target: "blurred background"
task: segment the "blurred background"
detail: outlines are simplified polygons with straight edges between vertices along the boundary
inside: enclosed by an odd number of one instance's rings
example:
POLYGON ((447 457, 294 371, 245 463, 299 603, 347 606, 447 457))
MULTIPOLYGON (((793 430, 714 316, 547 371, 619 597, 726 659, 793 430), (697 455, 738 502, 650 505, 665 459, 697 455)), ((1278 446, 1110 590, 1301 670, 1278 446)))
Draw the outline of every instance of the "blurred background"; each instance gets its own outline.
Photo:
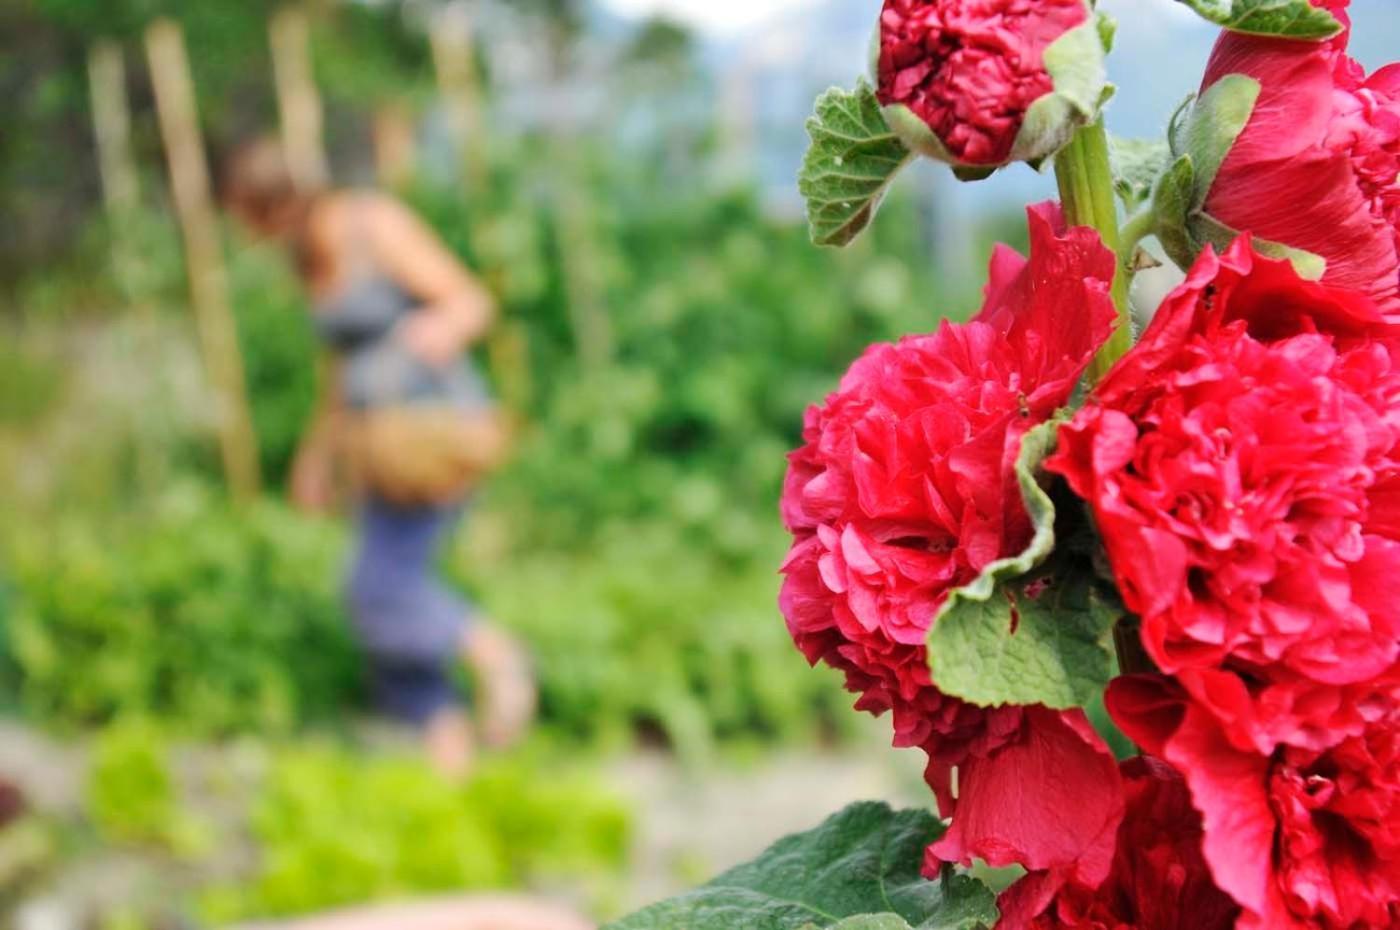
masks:
MULTIPOLYGON (((126 930, 224 926, 380 901, 484 890, 529 890, 601 920, 702 880, 860 796, 926 804, 917 759, 887 749, 886 725, 857 718, 835 675, 805 667, 774 605, 785 540, 775 509, 787 450, 797 444, 803 407, 822 396, 863 346, 973 311, 992 242, 1021 244, 1023 204, 1052 194, 1053 181, 1021 167, 970 187, 923 168, 902 179, 869 235, 844 253, 810 247, 794 182, 813 96, 862 72, 875 0, 0 0, 0 834, 0 928, 126 930), (444 572, 532 650, 539 682, 540 721, 523 747, 483 757, 464 784, 441 780, 419 757, 413 737, 369 715, 361 660, 338 593, 351 542, 345 519, 303 516, 284 501, 289 464, 314 400, 316 342, 292 264, 221 217, 190 165, 215 164, 239 139, 281 129, 290 154, 335 184, 386 188, 415 208, 499 299, 502 318, 477 354, 504 406, 524 425, 514 461, 488 482, 444 561, 444 572), (252 472, 226 469, 227 424, 245 413, 252 472)), ((1199 78, 1213 31, 1167 0, 1104 0, 1121 21, 1110 125, 1124 135, 1153 135, 1199 78)), ((1400 27, 1383 0, 1356 0, 1357 56, 1374 68, 1400 50, 1400 27)))

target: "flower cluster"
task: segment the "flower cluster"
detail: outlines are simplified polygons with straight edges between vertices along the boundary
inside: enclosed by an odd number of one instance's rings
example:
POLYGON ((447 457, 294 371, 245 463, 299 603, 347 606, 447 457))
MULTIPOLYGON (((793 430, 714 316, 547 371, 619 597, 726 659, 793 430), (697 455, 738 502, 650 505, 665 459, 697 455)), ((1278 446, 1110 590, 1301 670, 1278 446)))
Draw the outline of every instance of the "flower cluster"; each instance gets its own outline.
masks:
POLYGON ((1041 707, 980 708, 940 692, 927 667, 924 639, 947 592, 972 580, 989 563, 1025 548, 1032 530, 1011 471, 1023 435, 1067 402, 1083 369, 1114 324, 1110 287, 1115 260, 1091 228, 1064 229, 1056 210, 1045 205, 1030 210, 1031 248, 1029 261, 1004 247, 995 253, 983 311, 968 324, 944 323, 936 333, 872 347, 854 364, 835 393, 807 413, 803 446, 792 454, 783 496, 783 517, 795 540, 785 565, 781 604, 794 640, 812 663, 822 661, 843 671, 862 711, 892 712, 896 745, 922 748, 929 757, 927 776, 945 814, 958 813, 954 828, 935 851, 938 858, 1019 862, 1046 869, 1070 867, 1089 854, 1091 871, 1105 863, 1119 802, 1112 790, 1087 797, 1055 772, 1064 765, 1100 780, 1117 778, 1111 756, 1080 713, 1057 713, 1041 707), (1063 817, 1063 833, 998 811, 1007 772, 1049 817, 1063 817), (951 788, 954 767, 962 769, 957 798, 951 788))
MULTIPOLYGON (((1259 34, 1223 33, 1201 86, 1206 95, 1172 131, 1171 160, 1150 185, 1127 171, 1117 191, 1145 211, 1125 228, 1158 231, 1185 277, 1155 308, 1135 345, 1114 329, 1126 308, 1117 285, 1136 265, 1048 205, 1030 211, 1030 258, 998 248, 983 309, 971 322, 869 348, 823 405, 811 409, 783 491, 783 518, 793 537, 780 605, 807 660, 841 669, 862 710, 892 714, 896 745, 922 748, 947 831, 927 852, 926 873, 975 859, 1029 872, 1001 897, 1001 930, 1384 930, 1400 926, 1400 63, 1366 74, 1348 55, 1347 0, 1279 0, 1277 17, 1202 11, 1259 34), (1146 754, 1117 766, 1079 708, 1101 693, 1114 724, 1146 754), (1034 680, 988 688, 957 671, 986 659, 989 677, 1034 680), (1119 672, 1110 671, 1109 638, 1119 647, 1119 672)), ((1079 0, 886 0, 879 28, 878 98, 897 134, 912 113, 955 165, 999 165, 1016 156, 1038 106, 1061 90, 1052 62, 1096 14, 1079 0)), ((1069 219, 1118 233, 1090 160, 1107 174, 1107 142, 1095 125, 1056 162, 1069 219)))
POLYGON ((1119 680, 1109 692, 1114 717, 1136 742, 1181 770, 1205 819, 1204 852, 1217 881, 1245 910, 1240 929, 1303 926, 1380 929, 1400 918, 1400 763, 1397 759, 1400 627, 1400 335, 1368 296, 1301 279, 1287 262, 1264 259, 1242 238, 1222 256, 1204 254, 1183 285, 1165 300, 1146 333, 1061 434, 1059 451, 1046 465, 1089 503, 1125 605, 1141 618, 1142 644, 1161 675, 1119 680))

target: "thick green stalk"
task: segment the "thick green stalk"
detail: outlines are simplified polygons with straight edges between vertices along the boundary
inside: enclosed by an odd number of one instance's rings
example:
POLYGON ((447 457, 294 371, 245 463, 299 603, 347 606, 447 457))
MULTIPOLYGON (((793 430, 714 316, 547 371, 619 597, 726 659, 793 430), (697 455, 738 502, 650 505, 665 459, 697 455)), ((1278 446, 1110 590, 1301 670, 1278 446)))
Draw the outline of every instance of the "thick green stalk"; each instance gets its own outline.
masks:
MULTIPOLYGON (((1111 292, 1117 315, 1114 332, 1091 362, 1086 373, 1086 382, 1091 387, 1099 382, 1114 364, 1131 348, 1132 338, 1128 293, 1129 285, 1128 266, 1137 243, 1151 229, 1151 217, 1136 217, 1129 221, 1127 230, 1120 229, 1112 173, 1109 161, 1106 130, 1100 120, 1078 131, 1068 146, 1055 159, 1055 170, 1066 221, 1071 225, 1088 225, 1099 231, 1105 245, 1116 257, 1116 267, 1111 292)), ((1152 672, 1154 666, 1142 647, 1138 619, 1129 616, 1121 619, 1115 627, 1114 635, 1120 673, 1152 672)))
MULTIPOLYGON (((1106 247, 1117 257, 1120 253, 1121 241, 1112 171, 1110 167, 1106 132, 1101 120, 1079 130, 1069 144, 1055 158, 1054 166, 1066 220, 1070 226, 1087 225, 1098 230, 1106 247)), ((1124 261, 1119 257, 1112 287, 1112 295, 1118 318, 1113 334, 1092 361, 1086 374, 1087 383, 1095 385, 1130 347, 1132 338, 1128 296, 1128 276, 1124 261)))

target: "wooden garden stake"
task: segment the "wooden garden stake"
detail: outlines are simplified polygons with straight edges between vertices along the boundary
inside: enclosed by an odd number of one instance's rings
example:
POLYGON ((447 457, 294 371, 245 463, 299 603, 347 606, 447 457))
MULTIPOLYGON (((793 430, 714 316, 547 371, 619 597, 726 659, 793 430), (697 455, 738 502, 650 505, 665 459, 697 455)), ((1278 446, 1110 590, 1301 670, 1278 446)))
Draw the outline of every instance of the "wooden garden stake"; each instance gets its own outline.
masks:
POLYGON ((375 113, 373 128, 373 144, 377 178, 380 185, 386 189, 395 190, 403 188, 412 178, 415 170, 416 154, 415 128, 411 114, 402 106, 395 104, 381 106, 375 113))
POLYGON ((111 218, 118 218, 136 207, 139 201, 139 183, 130 140, 130 113, 126 90, 126 78, 122 50, 118 43, 108 38, 94 44, 89 53, 88 66, 93 119, 105 205, 111 218))
POLYGON ((299 190, 307 192, 322 189, 330 179, 323 139, 323 111, 321 98, 314 79, 310 48, 310 25, 305 9, 294 3, 281 9, 272 17, 269 26, 269 36, 285 157, 293 180, 299 190))
POLYGON ((203 143, 199 129, 194 89, 182 35, 176 23, 162 18, 147 28, 145 39, 161 131, 168 162, 171 189, 182 231, 192 300, 204 362, 215 393, 219 437, 224 468, 231 492, 240 500, 256 495, 260 482, 256 439, 250 414, 235 321, 229 304, 227 278, 203 143))
POLYGON ((126 89, 126 70, 121 46, 113 40, 105 39, 95 43, 89 51, 88 70, 92 118, 104 201, 110 231, 109 238, 114 277, 127 303, 141 303, 143 311, 150 309, 137 293, 146 259, 127 237, 120 234, 124 224, 132 221, 140 203, 139 177, 132 149, 130 109, 126 89))
POLYGON ((469 8, 459 0, 455 0, 442 8, 437 16, 430 34, 431 49, 438 86, 446 108, 450 131, 462 155, 465 178, 471 191, 481 190, 487 182, 488 170, 484 123, 481 112, 480 89, 478 84, 469 8))

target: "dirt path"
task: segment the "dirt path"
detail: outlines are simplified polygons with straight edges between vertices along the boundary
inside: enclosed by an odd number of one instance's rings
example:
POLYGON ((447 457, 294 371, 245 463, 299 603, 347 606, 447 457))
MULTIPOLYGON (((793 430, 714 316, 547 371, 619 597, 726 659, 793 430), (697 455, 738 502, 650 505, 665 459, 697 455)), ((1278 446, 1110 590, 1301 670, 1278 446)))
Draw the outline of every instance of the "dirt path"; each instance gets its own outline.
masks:
POLYGON ((625 896, 627 910, 689 888, 736 864, 748 860, 785 834, 811 828, 844 806, 856 800, 885 800, 899 807, 928 804, 928 795, 921 778, 921 764, 914 754, 873 745, 848 749, 839 753, 793 752, 764 758, 747 767, 725 766, 696 772, 683 769, 668 755, 637 755, 615 764, 614 782, 635 804, 638 833, 625 896))

